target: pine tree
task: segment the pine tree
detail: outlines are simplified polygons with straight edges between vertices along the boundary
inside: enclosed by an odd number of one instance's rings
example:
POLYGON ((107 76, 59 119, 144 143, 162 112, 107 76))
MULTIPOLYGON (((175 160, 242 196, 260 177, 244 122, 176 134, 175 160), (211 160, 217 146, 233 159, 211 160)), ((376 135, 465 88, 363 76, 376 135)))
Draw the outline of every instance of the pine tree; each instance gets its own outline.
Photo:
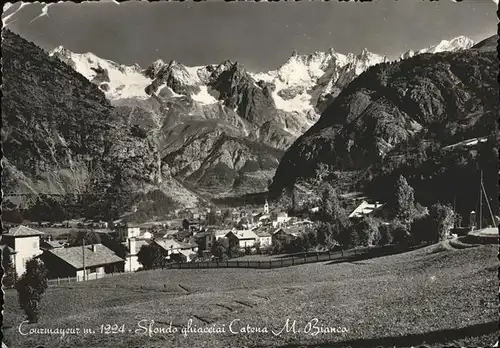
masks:
POLYGON ((402 176, 400 176, 396 184, 395 195, 395 208, 396 218, 404 224, 408 226, 410 225, 414 217, 415 213, 415 207, 414 190, 408 183, 406 179, 402 176))

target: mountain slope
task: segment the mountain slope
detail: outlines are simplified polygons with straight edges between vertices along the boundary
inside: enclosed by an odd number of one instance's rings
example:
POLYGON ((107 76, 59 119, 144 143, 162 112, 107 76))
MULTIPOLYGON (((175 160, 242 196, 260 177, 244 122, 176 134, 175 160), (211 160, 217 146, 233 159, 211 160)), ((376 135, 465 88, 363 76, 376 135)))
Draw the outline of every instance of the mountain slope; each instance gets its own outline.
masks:
POLYGON ((15 191, 25 192, 46 190, 52 193, 63 192, 67 189, 81 190, 89 174, 90 159, 101 157, 109 148, 110 144, 100 135, 112 133, 112 107, 97 87, 65 65, 59 64, 56 60, 48 59, 42 50, 8 31, 3 31, 2 55, 3 59, 3 72, 2 135, 7 175, 18 172, 22 179, 11 186, 4 187, 4 192, 15 191))
POLYGON ((325 170, 347 172, 358 171, 362 173, 377 162, 382 169, 390 159, 414 153, 419 146, 425 154, 426 145, 439 149, 466 139, 487 136, 495 129, 498 110, 498 66, 496 50, 481 46, 485 49, 472 48, 467 50, 451 53, 422 54, 396 63, 385 63, 370 68, 350 83, 324 112, 318 122, 289 148, 281 161, 273 181, 272 190, 277 192, 298 182, 317 180, 319 172, 325 170))
POLYGON ((89 212, 94 206, 96 214, 105 207, 98 205, 112 196, 123 196, 123 201, 118 202, 121 212, 126 211, 140 195, 154 189, 169 191, 173 187, 178 189, 168 192, 182 198, 179 203, 192 203, 198 201, 196 195, 179 185, 163 170, 160 155, 154 142, 136 131, 129 124, 122 122, 123 116, 119 111, 112 107, 101 90, 66 64, 49 56, 41 49, 8 30, 2 30, 3 75, 2 132, 4 156, 3 189, 6 196, 25 194, 29 204, 30 197, 42 193, 65 199, 70 197, 73 204, 84 204, 89 212))

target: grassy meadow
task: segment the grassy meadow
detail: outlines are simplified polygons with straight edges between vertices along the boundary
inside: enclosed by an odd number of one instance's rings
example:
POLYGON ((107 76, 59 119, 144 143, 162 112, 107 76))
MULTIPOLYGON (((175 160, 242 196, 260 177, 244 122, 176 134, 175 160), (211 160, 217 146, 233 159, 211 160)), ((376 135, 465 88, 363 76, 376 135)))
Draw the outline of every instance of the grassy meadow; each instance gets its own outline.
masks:
POLYGON ((400 346, 417 346, 425 343, 434 347, 450 344, 465 346, 480 346, 493 345, 498 334, 497 259, 498 248, 492 244, 464 249, 457 249, 442 243, 400 254, 360 261, 339 263, 323 262, 271 270, 251 269, 156 270, 105 278, 84 283, 50 287, 44 295, 39 323, 22 326, 25 334, 34 328, 92 328, 96 333, 83 335, 20 335, 18 328, 24 317, 17 304, 16 293, 11 290, 5 291, 4 324, 4 340, 9 347, 121 347, 265 347, 400 346), (146 321, 155 320, 154 328, 176 327, 179 332, 153 332, 149 335, 142 330, 146 321), (124 332, 100 334, 100 325, 108 324, 124 325, 124 332), (219 333, 181 332, 191 318, 193 328, 226 330, 219 333), (296 321, 296 332, 281 332, 288 318, 290 324, 296 321), (269 332, 239 332, 248 326, 269 332), (337 333, 330 331, 344 326, 347 332, 337 333), (232 328, 236 333, 229 332, 229 324, 234 320, 232 328), (311 335, 322 327, 323 333, 311 335))

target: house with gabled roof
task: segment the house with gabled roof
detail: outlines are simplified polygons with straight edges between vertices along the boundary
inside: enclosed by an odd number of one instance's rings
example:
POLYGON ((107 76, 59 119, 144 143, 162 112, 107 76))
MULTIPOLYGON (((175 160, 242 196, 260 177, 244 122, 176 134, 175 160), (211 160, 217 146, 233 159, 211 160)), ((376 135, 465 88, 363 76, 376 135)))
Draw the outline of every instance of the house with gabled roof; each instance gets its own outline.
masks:
POLYGON ((205 250, 210 251, 215 240, 216 240, 215 233, 212 231, 204 231, 206 232, 201 232, 194 235, 194 239, 198 246, 200 250, 205 250))
POLYGON ((1 235, 1 244, 10 247, 12 251, 11 255, 17 275, 20 276, 26 271, 26 262, 33 257, 39 256, 42 252, 40 245, 41 237, 44 233, 35 229, 22 225, 16 227, 10 228, 8 232, 1 235))
POLYGON ((261 229, 257 229, 253 231, 258 237, 258 241, 261 247, 267 247, 272 245, 272 235, 265 230, 261 229))
POLYGON ((124 260, 117 255, 110 249, 101 244, 94 244, 90 245, 45 250, 39 257, 44 263, 48 270, 48 277, 53 278, 76 277, 78 281, 92 279, 96 279, 102 277, 107 273, 115 273, 124 271, 124 260))
POLYGON ((184 262, 189 262, 196 256, 198 249, 198 245, 195 243, 191 243, 181 242, 177 240, 173 239, 159 239, 151 242, 158 247, 159 247, 165 256, 167 258, 173 261, 184 262))
POLYGON ((370 203, 365 200, 363 200, 355 209, 349 216, 349 218, 353 219, 360 218, 370 215, 378 211, 384 207, 384 204, 380 204, 379 202, 371 203, 370 203))
POLYGON ((240 248, 252 247, 260 240, 257 234, 251 230, 232 230, 225 235, 228 240, 230 246, 236 246, 240 248))
POLYGON ((305 233, 306 229, 303 225, 294 225, 286 227, 281 227, 276 230, 272 233, 272 244, 276 244, 278 241, 283 242, 284 242, 292 240, 305 233))

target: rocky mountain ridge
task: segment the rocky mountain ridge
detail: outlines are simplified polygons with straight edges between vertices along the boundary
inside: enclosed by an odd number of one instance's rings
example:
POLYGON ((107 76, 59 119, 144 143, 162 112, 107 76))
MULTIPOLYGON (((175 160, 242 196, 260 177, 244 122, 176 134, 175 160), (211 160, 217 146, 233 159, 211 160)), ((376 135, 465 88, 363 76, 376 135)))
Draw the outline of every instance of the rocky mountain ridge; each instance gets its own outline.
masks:
MULTIPOLYGON (((60 46, 48 53, 68 63, 77 71, 101 88, 112 103, 118 100, 131 98, 139 100, 144 100, 151 96, 159 96, 164 99, 184 96, 197 105, 211 105, 220 103, 234 110, 239 116, 252 122, 258 121, 253 130, 259 129, 265 121, 272 121, 286 133, 297 138, 318 120, 319 115, 354 78, 371 66, 388 61, 387 57, 372 53, 365 48, 358 54, 340 54, 332 48, 325 52, 315 52, 311 54, 300 54, 296 52, 280 67, 276 70, 258 73, 248 71, 236 62, 227 61, 217 64, 189 67, 175 61, 166 63, 160 58, 144 69, 136 65, 126 66, 98 57, 92 53, 74 53, 60 46)), ((430 52, 452 51, 469 48, 473 42, 469 39, 462 36, 449 41, 445 40, 429 48, 418 51, 417 53, 430 52)), ((411 51, 403 55, 409 57, 416 53, 411 51)))
POLYGON ((295 102, 306 94, 325 102, 329 92, 335 100, 335 88, 349 84, 356 74, 384 58, 365 51, 358 55, 342 55, 332 51, 325 54, 295 55, 278 71, 259 75, 248 72, 240 64, 228 61, 219 64, 200 67, 187 67, 174 61, 168 63, 158 60, 145 70, 138 66, 124 66, 91 54, 76 54, 60 47, 49 54, 6 29, 2 33, 5 44, 2 48, 4 56, 4 126, 2 130, 5 154, 4 162, 6 185, 10 193, 19 192, 29 194, 43 193, 61 195, 94 192, 94 199, 102 201, 102 192, 112 196, 121 196, 108 188, 117 187, 131 197, 133 192, 141 193, 143 201, 152 199, 150 193, 164 201, 192 207, 205 197, 240 194, 266 190, 284 152, 318 117, 314 105, 308 110, 297 108, 295 112, 283 106, 282 101, 295 102))

